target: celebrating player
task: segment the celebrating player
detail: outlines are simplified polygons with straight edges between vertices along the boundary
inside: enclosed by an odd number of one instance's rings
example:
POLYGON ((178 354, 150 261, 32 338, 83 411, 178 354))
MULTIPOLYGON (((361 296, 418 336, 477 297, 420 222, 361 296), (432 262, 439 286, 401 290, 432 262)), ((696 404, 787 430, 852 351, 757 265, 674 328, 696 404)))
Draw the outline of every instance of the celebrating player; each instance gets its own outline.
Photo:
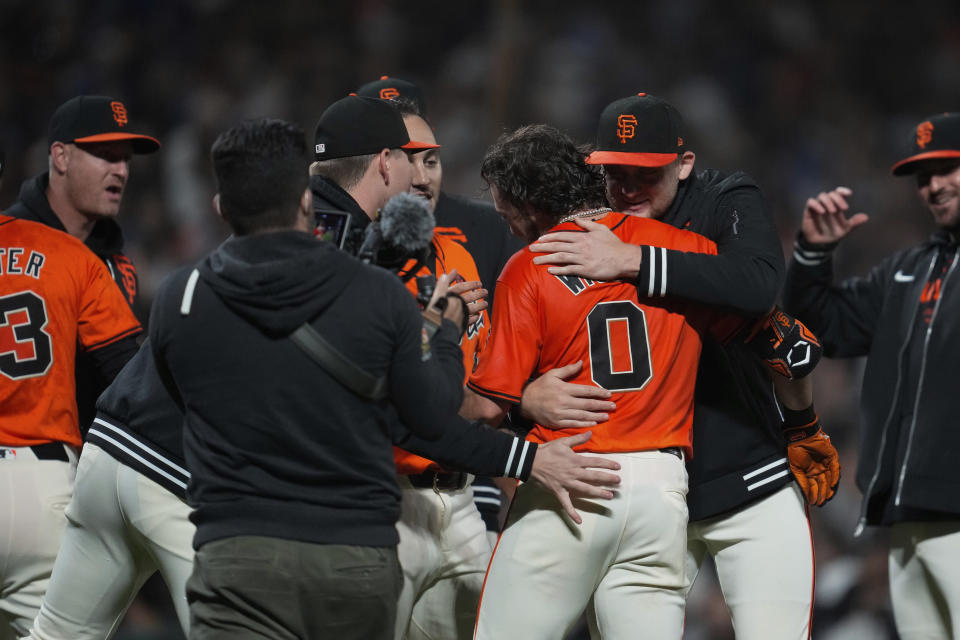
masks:
POLYGON ((960 290, 956 287, 957 245, 960 229, 960 112, 931 115, 909 132, 909 154, 892 167, 894 176, 914 176, 918 194, 938 228, 928 241, 892 255, 864 276, 833 284, 832 254, 840 241, 869 218, 863 212, 847 217, 852 190, 841 186, 807 200, 801 226, 785 286, 784 303, 817 330, 829 355, 836 357, 867 356, 860 403, 862 423, 856 480, 863 496, 858 534, 869 525, 890 527, 889 580, 897 633, 906 640, 960 638, 960 495, 956 490, 955 454, 960 448, 953 398, 958 387, 951 373, 960 352, 952 310, 960 305, 960 290))
MULTIPOLYGON (((123 234, 116 220, 129 176, 129 165, 132 154, 151 154, 161 147, 155 138, 136 132, 135 121, 122 101, 110 97, 85 95, 72 98, 58 107, 50 119, 48 171, 24 182, 18 200, 6 212, 9 216, 40 222, 78 238, 106 264, 110 274, 131 306, 135 304, 138 284, 136 269, 123 250, 123 234)), ((78 360, 76 382, 80 430, 85 433, 94 417, 96 399, 110 381, 101 377, 85 355, 81 354, 78 360)))
POLYGON ((74 383, 75 357, 78 349, 88 354, 96 371, 109 381, 136 351, 136 337, 142 330, 103 263, 76 238, 35 222, 0 215, 0 381, 0 487, 0 508, 7 526, 0 528, 0 637, 24 635, 37 612, 48 583, 65 524, 64 509, 70 499, 81 437, 78 427, 74 383))
MULTIPOLYGON (((725 345, 705 335, 697 382, 693 427, 697 453, 687 466, 690 475, 687 577, 691 587, 707 555, 711 555, 739 639, 809 638, 814 574, 810 529, 805 503, 821 505, 832 496, 840 473, 836 452, 821 431, 812 404, 810 381, 789 382, 774 376, 783 415, 772 392, 769 375, 755 354, 735 340, 725 345)), ((618 210, 700 233, 717 243, 717 256, 682 252, 649 241, 627 245, 603 226, 582 220, 578 233, 554 231, 530 247, 546 254, 534 258, 534 263, 552 265, 549 272, 604 280, 622 278, 636 283, 641 301, 684 299, 756 314, 771 308, 782 275, 782 258, 777 235, 756 183, 742 172, 727 174, 708 169, 697 170, 681 115, 672 105, 654 96, 641 94, 616 100, 604 109, 598 123, 597 148, 586 162, 603 166, 608 202, 618 210)), ((540 423, 588 426, 606 417, 612 408, 597 387, 568 385, 553 374, 536 379, 524 392, 524 408, 540 423)), ((799 327, 793 327, 794 338, 804 342, 799 327)))
MULTIPOLYGON (((640 623, 648 637, 679 638, 683 621, 687 477, 682 460, 690 455, 693 390, 701 341, 698 332, 710 324, 723 338, 732 335, 741 323, 683 303, 665 301, 641 302, 633 283, 551 275, 533 262, 529 250, 513 256, 500 278, 494 323, 496 329, 469 384, 462 414, 498 422, 510 403, 517 403, 529 378, 581 358, 589 362, 578 377, 614 392, 618 410, 583 448, 621 463, 624 488, 607 504, 579 503, 583 525, 577 529, 544 499, 543 489, 533 482, 519 488, 489 569, 477 625, 477 638, 560 638, 591 600, 600 634, 612 638, 632 636, 640 623)), ((504 136, 487 152, 481 170, 499 210, 515 233, 530 242, 550 228, 573 229, 572 220, 591 217, 620 237, 693 252, 715 253, 715 246, 703 237, 655 221, 613 212, 606 206, 601 172, 585 163, 583 155, 563 133, 544 125, 533 125, 504 136)), ((580 430, 551 430, 537 425, 530 435, 536 441, 548 441, 580 430)))
POLYGON ((146 579, 159 569, 168 588, 182 629, 188 633, 189 617, 185 586, 192 569, 194 525, 188 520, 191 509, 184 500, 190 476, 183 458, 183 415, 163 385, 157 373, 148 339, 98 400, 98 411, 80 456, 74 494, 66 510, 68 522, 42 605, 27 637, 37 640, 101 640, 113 636, 133 598, 146 579))

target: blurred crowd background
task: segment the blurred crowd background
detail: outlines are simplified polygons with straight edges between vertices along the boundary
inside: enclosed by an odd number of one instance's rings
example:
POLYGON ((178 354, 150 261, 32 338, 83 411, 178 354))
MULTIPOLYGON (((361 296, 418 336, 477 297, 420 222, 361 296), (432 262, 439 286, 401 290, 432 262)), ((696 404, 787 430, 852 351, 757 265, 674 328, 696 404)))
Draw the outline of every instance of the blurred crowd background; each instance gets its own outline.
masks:
MULTIPOLYGON (((601 108, 614 99, 642 90, 671 100, 685 115, 698 166, 750 172, 761 185, 779 228, 787 258, 806 198, 837 185, 852 187, 854 208, 869 213, 872 221, 844 243, 837 260, 839 276, 860 274, 892 251, 919 241, 933 229, 910 180, 892 178, 888 168, 903 155, 913 126, 928 114, 960 109, 960 3, 837 0, 833 2, 748 0, 732 3, 689 0, 574 2, 567 0, 420 0, 303 0, 0 0, 0 147, 5 157, 0 210, 15 200, 22 180, 46 169, 48 119, 58 104, 80 93, 111 95, 124 100, 136 126, 162 140, 160 153, 134 158, 120 220, 141 279, 142 320, 159 281, 173 268, 198 258, 227 237, 210 206, 213 188, 208 149, 217 133, 246 117, 275 116, 299 122, 310 135, 322 109, 361 84, 387 73, 421 85, 442 150, 445 190, 487 199, 477 172, 483 152, 499 133, 528 122, 548 122, 589 143, 601 108)), ((816 372, 816 407, 843 456, 843 485, 833 502, 811 513, 818 565, 814 630, 819 640, 894 638, 886 577, 886 539, 875 531, 853 538, 859 495, 854 485, 860 362, 825 361, 816 372)), ((723 640, 734 636, 712 571, 701 576, 689 602, 685 637, 689 640, 723 640)), ((118 639, 180 638, 163 585, 154 579, 132 607, 118 639)))

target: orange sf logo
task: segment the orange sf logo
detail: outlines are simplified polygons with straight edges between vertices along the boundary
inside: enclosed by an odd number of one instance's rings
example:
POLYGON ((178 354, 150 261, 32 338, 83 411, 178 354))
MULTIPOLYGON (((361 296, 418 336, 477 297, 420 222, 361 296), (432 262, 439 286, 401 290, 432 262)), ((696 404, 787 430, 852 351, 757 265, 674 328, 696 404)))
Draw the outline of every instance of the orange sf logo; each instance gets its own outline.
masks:
POLYGON ((618 116, 617 123, 618 127, 617 131, 617 135, 621 142, 621 144, 625 144, 627 139, 632 139, 635 135, 635 127, 637 124, 636 116, 629 114, 622 114, 618 116))
POLYGON ((919 148, 924 149, 929 142, 931 141, 934 127, 931 122, 925 121, 917 126, 916 135, 916 143, 919 148))
POLYGON ((399 96, 400 95, 397 89, 392 87, 388 87, 380 90, 379 94, 380 98, 384 100, 388 100, 399 96))
POLYGON ((113 117, 117 124, 121 127, 125 126, 128 122, 127 112, 125 107, 122 102, 114 101, 110 103, 110 105, 113 112, 113 117))

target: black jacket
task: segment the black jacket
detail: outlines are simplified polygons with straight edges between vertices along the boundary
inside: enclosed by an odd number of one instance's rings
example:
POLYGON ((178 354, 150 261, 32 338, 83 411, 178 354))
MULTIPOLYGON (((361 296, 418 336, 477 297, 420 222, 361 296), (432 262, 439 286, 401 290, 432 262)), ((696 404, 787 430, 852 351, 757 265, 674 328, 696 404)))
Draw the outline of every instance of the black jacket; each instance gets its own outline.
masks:
MULTIPOLYGON (((783 261, 778 235, 755 182, 743 173, 724 174, 713 170, 696 171, 680 185, 676 199, 662 221, 703 235, 717 243, 718 255, 714 256, 669 250, 645 251, 638 282, 640 296, 661 295, 679 296, 713 306, 727 307, 746 315, 764 314, 772 307, 782 279, 783 261)), ((705 334, 695 397, 693 437, 694 455, 688 466, 690 487, 687 499, 691 522, 712 517, 766 496, 792 481, 780 432, 781 420, 769 377, 759 359, 740 343, 721 344, 705 334)))
POLYGON ((379 546, 395 546, 399 496, 391 453, 393 410, 424 439, 437 439, 458 410, 462 396, 462 362, 455 325, 446 320, 431 345, 422 339, 422 319, 412 297, 391 272, 368 266, 303 232, 288 231, 230 239, 194 269, 181 270, 164 281, 151 314, 150 334, 159 375, 185 411, 184 451, 191 478, 187 494, 198 529, 194 544, 234 535, 258 535, 322 543, 379 546), (389 401, 375 402, 354 395, 317 365, 287 336, 306 321, 352 361, 372 375, 389 378, 389 401))
MULTIPOLYGON (((111 275, 132 308, 137 300, 138 280, 134 265, 123 253, 123 234, 116 221, 110 218, 101 218, 95 224, 85 243, 106 265, 111 275)), ((19 198, 5 213, 9 216, 38 222, 64 232, 65 228, 50 206, 46 194, 50 176, 46 172, 27 180, 21 186, 19 198)), ((95 414, 95 401, 110 381, 100 374, 88 355, 79 352, 76 365, 76 394, 78 407, 79 425, 82 433, 86 432, 95 414)))
POLYGON ((960 430, 956 429, 957 413, 953 403, 958 387, 951 373, 960 355, 960 328, 953 311, 960 311, 960 288, 954 239, 942 230, 921 245, 898 252, 872 268, 865 278, 852 278, 834 285, 830 248, 798 243, 788 271, 784 293, 784 305, 821 337, 826 356, 841 357, 867 356, 860 401, 861 425, 856 481, 864 496, 860 524, 880 524, 885 500, 891 497, 899 507, 960 515, 960 479, 954 466, 960 446, 960 430), (920 299, 939 253, 952 253, 928 329, 918 343, 914 333, 920 299), (898 430, 905 443, 890 435, 898 430), (911 358, 917 358, 918 368, 911 367, 911 358))
POLYGON ((508 226, 500 217, 492 206, 480 200, 470 199, 441 192, 434 212, 438 233, 451 236, 463 244, 474 259, 483 285, 489 292, 487 298, 492 310, 496 281, 505 263, 515 253, 525 246, 524 242, 511 233, 508 226))
POLYGON ((97 415, 87 434, 87 441, 98 445, 119 461, 148 477, 182 499, 186 497, 186 488, 190 478, 183 455, 183 414, 165 388, 157 372, 149 339, 119 373, 97 402, 97 415))

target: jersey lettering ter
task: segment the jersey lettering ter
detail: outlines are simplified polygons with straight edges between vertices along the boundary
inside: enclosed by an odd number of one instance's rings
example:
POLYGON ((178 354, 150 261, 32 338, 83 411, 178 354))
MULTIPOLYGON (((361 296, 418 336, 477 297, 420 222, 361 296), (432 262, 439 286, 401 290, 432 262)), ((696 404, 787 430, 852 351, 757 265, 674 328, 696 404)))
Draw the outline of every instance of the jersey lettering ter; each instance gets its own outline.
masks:
MULTIPOLYGON (((492 334, 475 373, 467 381, 471 390, 496 400, 518 403, 526 381, 554 368, 583 361, 581 373, 569 382, 598 386, 611 390, 616 407, 606 422, 591 428, 593 438, 576 450, 596 452, 623 452, 681 446, 691 455, 693 397, 701 345, 700 331, 710 328, 711 333, 729 336, 741 323, 739 318, 718 314, 701 306, 670 299, 639 299, 634 282, 600 282, 577 277, 551 275, 545 266, 532 263, 533 254, 527 249, 513 255, 498 280, 492 334)), ((715 244, 702 236, 655 221, 612 212, 600 220, 624 242, 715 255, 715 244)), ((548 429, 536 424, 527 438, 539 443, 578 433, 584 429, 548 429)), ((581 230, 572 223, 563 223, 554 230, 581 230)))
POLYGON ((57 441, 77 446, 81 444, 75 395, 74 363, 78 344, 86 351, 92 351, 141 331, 141 327, 101 260, 77 239, 42 224, 0 215, 0 445, 25 446, 57 441))
MULTIPOLYGON (((435 233, 433 243, 435 258, 432 268, 424 267, 415 275, 422 276, 431 274, 438 276, 456 270, 459 276, 455 282, 474 281, 480 280, 476 266, 471 254, 451 237, 435 233)), ((465 373, 467 377, 475 369, 480 353, 487 343, 490 324, 486 311, 482 311, 477 321, 468 327, 461 341, 465 373)), ((398 474, 414 474, 423 472, 429 468, 440 469, 439 465, 425 458, 395 447, 394 454, 398 474)), ((415 296, 417 292, 416 278, 411 278, 407 283, 407 287, 415 296)))

